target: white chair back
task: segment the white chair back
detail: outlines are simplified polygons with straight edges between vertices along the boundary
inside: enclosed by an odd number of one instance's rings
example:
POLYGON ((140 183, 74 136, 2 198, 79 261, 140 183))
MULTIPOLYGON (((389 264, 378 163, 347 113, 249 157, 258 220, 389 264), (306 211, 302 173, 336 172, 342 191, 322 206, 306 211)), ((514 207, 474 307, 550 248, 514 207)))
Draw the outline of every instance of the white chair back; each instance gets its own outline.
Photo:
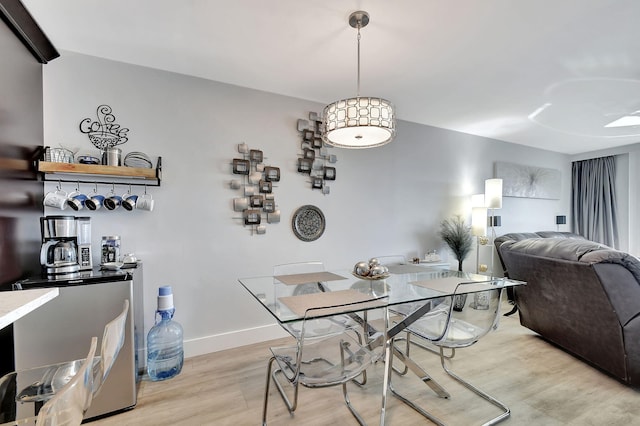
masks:
POLYGON ((105 326, 101 345, 100 370, 94 383, 94 396, 98 395, 112 367, 116 360, 125 340, 125 328, 127 316, 129 309, 129 300, 125 299, 122 312, 105 326))
POLYGON ((37 426, 77 426, 81 424, 84 414, 91 404, 93 396, 93 373, 92 368, 97 345, 97 337, 93 337, 91 341, 90 349, 82 365, 78 371, 67 384, 60 389, 56 394, 43 405, 39 412, 36 422, 37 426))

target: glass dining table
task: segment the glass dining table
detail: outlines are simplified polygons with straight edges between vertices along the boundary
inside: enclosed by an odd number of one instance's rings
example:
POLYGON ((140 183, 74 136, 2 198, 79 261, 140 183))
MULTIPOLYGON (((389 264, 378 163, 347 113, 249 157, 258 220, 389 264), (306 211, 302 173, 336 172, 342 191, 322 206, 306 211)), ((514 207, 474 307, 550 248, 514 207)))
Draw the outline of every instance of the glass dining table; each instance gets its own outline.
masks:
MULTIPOLYGON (((339 304, 364 301, 368 299, 384 297, 390 310, 396 309, 403 312, 403 319, 391 325, 386 334, 386 341, 377 343, 385 345, 385 359, 391 359, 391 351, 415 374, 439 396, 447 398, 449 394, 410 358, 395 348, 391 343, 393 338, 431 309, 432 301, 449 296, 453 296, 459 283, 479 282, 500 288, 504 288, 525 284, 524 282, 459 271, 426 268, 411 264, 390 266, 388 276, 376 280, 366 279, 356 276, 349 270, 327 271, 290 275, 252 277, 239 279, 240 284, 283 326, 303 319, 307 309, 329 307, 339 304)), ((391 363, 385 363, 380 424, 384 425, 389 380, 392 369, 391 363)), ((346 309, 338 313, 355 315, 346 309)))

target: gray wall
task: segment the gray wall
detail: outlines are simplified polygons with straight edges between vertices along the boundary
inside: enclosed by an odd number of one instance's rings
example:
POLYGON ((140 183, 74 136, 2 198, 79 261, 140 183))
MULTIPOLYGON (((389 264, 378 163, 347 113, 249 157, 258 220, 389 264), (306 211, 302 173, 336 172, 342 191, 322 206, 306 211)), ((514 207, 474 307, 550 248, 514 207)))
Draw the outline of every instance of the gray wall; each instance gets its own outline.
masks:
MULTIPOLYGON (((484 191, 484 180, 493 176, 494 161, 510 161, 562 170, 562 200, 504 199, 501 232, 555 229, 555 215, 569 213, 569 164, 567 156, 402 121, 398 122, 398 136, 392 144, 372 150, 332 150, 338 157, 336 181, 332 183, 330 196, 311 190, 306 178, 295 171, 301 138, 296 129, 296 121, 323 107, 317 103, 62 51, 62 57, 47 66, 44 75, 45 144, 89 149, 93 147, 77 126, 84 117, 94 117, 96 106, 106 103, 112 107, 118 123, 131 129, 124 152, 139 151, 163 158, 163 186, 149 189, 157 201, 154 212, 92 211, 93 243, 97 246, 102 235, 121 234, 123 252, 135 252, 144 262, 147 329, 152 321, 158 285, 173 285, 177 319, 184 326, 186 356, 247 344, 282 334, 272 319, 237 282, 238 277, 270 274, 273 264, 309 260, 323 260, 328 268, 350 268, 355 262, 375 255, 396 254, 423 256, 428 249, 436 249, 446 259, 453 260, 435 234, 441 220, 457 213, 470 217, 470 195, 484 191), (238 157, 236 146, 243 142, 264 152, 267 164, 281 167, 282 178, 274 192, 283 222, 267 226, 267 234, 252 236, 236 217, 231 202, 237 192, 229 188, 232 158, 238 157), (299 242, 289 226, 293 210, 304 204, 314 204, 323 210, 328 224, 324 235, 316 242, 299 242)), ((466 270, 475 270, 475 253, 465 263, 466 270)))

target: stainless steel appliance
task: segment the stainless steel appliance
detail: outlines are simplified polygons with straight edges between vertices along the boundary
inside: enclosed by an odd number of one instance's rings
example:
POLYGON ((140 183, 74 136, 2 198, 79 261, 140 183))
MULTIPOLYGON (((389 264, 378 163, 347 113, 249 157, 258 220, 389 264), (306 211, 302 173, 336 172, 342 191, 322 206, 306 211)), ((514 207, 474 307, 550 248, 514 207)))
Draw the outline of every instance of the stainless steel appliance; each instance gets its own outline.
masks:
POLYGON ((142 271, 142 265, 135 268, 107 271, 95 270, 78 272, 77 277, 63 278, 58 276, 54 279, 38 278, 21 281, 13 285, 15 290, 43 287, 59 287, 59 296, 14 323, 14 343, 15 366, 17 370, 82 358, 86 353, 86 347, 92 335, 101 339, 105 324, 120 312, 125 297, 131 303, 126 325, 125 342, 99 395, 94 400, 84 419, 101 417, 134 407, 137 402, 137 391, 144 365, 144 350, 145 346, 142 271))
POLYGON ((44 274, 53 276, 62 275, 71 276, 79 271, 92 270, 91 227, 90 217, 57 216, 40 217, 42 242, 40 259, 44 274))
POLYGON ((80 270, 91 270, 93 266, 92 260, 91 239, 91 228, 90 217, 76 217, 77 227, 77 245, 78 251, 77 258, 80 270))
POLYGON ((40 260, 44 273, 49 276, 64 275, 72 275, 77 273, 81 269, 78 262, 77 231, 76 217, 72 216, 47 216, 40 218, 42 241, 40 260))

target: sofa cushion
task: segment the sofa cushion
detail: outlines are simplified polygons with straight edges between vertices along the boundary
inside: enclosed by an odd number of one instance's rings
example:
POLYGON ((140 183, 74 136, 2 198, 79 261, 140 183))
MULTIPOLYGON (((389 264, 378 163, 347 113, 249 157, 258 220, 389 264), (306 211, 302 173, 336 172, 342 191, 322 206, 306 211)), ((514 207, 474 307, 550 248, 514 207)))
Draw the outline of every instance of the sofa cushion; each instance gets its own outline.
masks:
POLYGON ((604 263, 619 264, 628 270, 640 284, 640 260, 634 256, 627 253, 611 249, 595 251, 585 254, 579 261, 589 263, 591 264, 604 263))
POLYGON ((586 238, 581 235, 569 232, 549 231, 537 231, 536 233, 539 237, 546 238, 564 238, 575 239, 586 240, 586 238))
POLYGON ((515 250, 519 252, 537 256, 554 258, 572 261, 580 261, 585 254, 596 251, 607 250, 611 251, 612 249, 604 245, 586 240, 563 238, 530 238, 520 241, 507 241, 500 246, 501 251, 506 249, 515 250))
POLYGON ((537 238, 540 236, 535 233, 526 233, 511 233, 505 234, 495 238, 494 242, 497 248, 502 243, 508 241, 520 241, 526 239, 533 238, 537 238))

